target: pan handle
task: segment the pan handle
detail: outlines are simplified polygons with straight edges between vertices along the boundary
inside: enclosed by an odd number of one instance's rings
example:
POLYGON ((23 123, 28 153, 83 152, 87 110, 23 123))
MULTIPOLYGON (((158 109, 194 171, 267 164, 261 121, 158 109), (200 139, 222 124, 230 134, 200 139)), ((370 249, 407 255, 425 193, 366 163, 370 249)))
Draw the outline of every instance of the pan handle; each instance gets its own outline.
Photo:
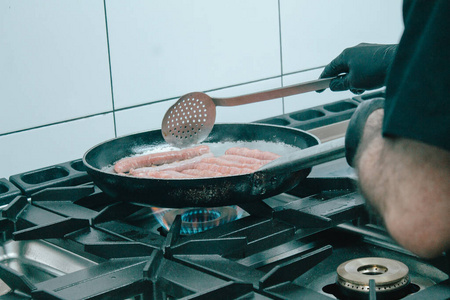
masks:
POLYGON ((281 157, 260 168, 256 173, 266 173, 293 172, 312 167, 316 165, 334 160, 345 156, 345 137, 337 139, 291 153, 291 154, 281 157))

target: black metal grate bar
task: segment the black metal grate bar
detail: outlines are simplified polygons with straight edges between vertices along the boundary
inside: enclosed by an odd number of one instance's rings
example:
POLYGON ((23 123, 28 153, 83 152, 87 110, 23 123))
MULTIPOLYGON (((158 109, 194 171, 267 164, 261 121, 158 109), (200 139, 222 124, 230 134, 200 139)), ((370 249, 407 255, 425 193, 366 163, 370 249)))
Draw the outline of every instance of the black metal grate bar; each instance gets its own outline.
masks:
POLYGON ((40 225, 25 229, 17 231, 13 233, 13 238, 16 240, 44 239, 51 238, 63 238, 67 234, 89 226, 89 220, 68 218, 54 223, 49 223, 44 225, 40 225))
POLYGON ((29 294, 34 290, 36 289, 35 285, 29 280, 26 277, 26 276, 7 266, 2 264, 0 264, 0 276, 1 280, 7 284, 11 289, 15 291, 16 290, 29 294))
POLYGON ((259 288, 264 289, 284 282, 288 282, 292 281, 310 269, 323 260, 327 257, 331 255, 332 251, 332 247, 328 245, 326 246, 295 259, 277 266, 275 267, 268 273, 259 281, 259 288))
POLYGON ((17 218, 19 214, 28 204, 27 198, 24 196, 18 196, 8 204, 2 211, 2 216, 6 218, 15 219, 17 218))

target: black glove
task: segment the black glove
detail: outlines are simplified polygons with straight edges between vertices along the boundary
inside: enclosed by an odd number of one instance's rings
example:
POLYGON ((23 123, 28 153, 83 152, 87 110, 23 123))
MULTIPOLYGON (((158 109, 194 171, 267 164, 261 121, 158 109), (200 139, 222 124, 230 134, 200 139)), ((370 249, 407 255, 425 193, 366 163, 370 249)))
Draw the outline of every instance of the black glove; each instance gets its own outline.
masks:
POLYGON ((353 47, 346 49, 328 65, 325 68, 320 76, 322 78, 338 76, 339 77, 331 81, 330 88, 333 91, 342 91, 350 89, 354 94, 360 94, 366 90, 376 89, 384 86, 386 77, 396 52, 397 45, 384 45, 363 43, 353 47))
POLYGON ((351 118, 346 132, 345 139, 346 159, 349 165, 353 167, 355 162, 354 159, 364 132, 365 125, 370 114, 376 110, 384 107, 385 98, 375 98, 370 100, 364 101, 358 105, 357 109, 356 109, 351 118))

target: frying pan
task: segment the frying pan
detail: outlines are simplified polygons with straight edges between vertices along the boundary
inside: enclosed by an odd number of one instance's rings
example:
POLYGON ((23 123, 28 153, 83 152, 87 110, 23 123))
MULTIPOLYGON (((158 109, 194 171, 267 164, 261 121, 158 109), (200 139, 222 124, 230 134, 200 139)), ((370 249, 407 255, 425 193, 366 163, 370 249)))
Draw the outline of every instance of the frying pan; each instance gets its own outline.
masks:
POLYGON ((316 137, 302 130, 282 126, 261 124, 216 124, 207 139, 202 143, 210 146, 212 152, 217 156, 223 155, 226 149, 236 146, 240 146, 267 151, 271 151, 283 156, 250 174, 193 179, 169 179, 141 178, 118 174, 114 173, 112 166, 119 159, 130 156, 150 152, 169 147, 163 138, 160 130, 149 131, 120 137, 98 144, 86 152, 83 158, 83 162, 96 185, 111 197, 141 205, 172 208, 195 207, 212 207, 241 204, 260 200, 290 190, 309 174, 313 165, 341 157, 345 154, 343 139, 320 144, 316 137))

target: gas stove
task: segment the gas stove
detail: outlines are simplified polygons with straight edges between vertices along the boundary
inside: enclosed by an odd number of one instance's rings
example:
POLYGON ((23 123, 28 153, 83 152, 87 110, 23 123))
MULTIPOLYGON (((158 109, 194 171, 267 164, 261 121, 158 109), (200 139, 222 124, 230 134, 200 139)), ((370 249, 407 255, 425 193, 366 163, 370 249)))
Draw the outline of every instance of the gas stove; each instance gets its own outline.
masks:
MULTIPOLYGON (((311 174, 296 187, 288 192, 258 202, 237 206, 202 208, 168 209, 142 206, 110 198, 91 182, 80 160, 12 176, 0 182, 0 203, 4 203, 1 212, 0 296, 6 299, 209 299, 444 299, 450 298, 449 265, 446 255, 432 260, 422 260, 398 245, 390 238, 377 216, 370 213, 358 191, 356 175, 343 158, 313 167, 311 174)), ((290 126, 310 131, 324 142, 343 135, 349 118, 358 104, 368 98, 383 96, 382 91, 261 121, 259 122, 290 126)))

